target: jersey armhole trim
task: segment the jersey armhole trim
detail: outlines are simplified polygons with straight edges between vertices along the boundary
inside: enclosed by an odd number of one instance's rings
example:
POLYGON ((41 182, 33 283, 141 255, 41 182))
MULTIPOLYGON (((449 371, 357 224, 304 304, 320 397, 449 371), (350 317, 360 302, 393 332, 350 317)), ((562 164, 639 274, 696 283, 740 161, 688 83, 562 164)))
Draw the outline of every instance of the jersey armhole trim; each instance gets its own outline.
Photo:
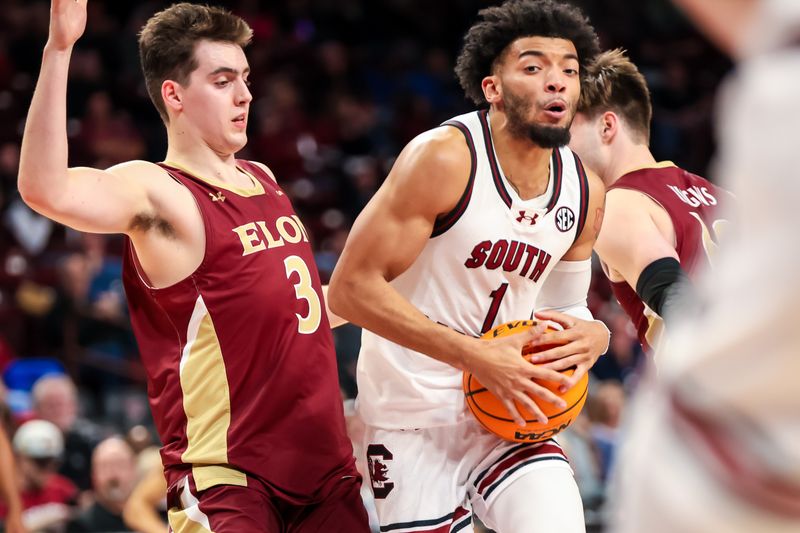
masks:
POLYGON ((512 199, 503 182, 496 158, 495 152, 488 120, 488 110, 482 110, 478 112, 478 117, 480 122, 485 145, 486 152, 490 166, 493 180, 498 193, 504 203, 510 209, 512 205, 512 199))
POLYGON ((272 186, 277 186, 277 178, 272 174, 267 172, 264 168, 252 161, 246 160, 241 160, 237 159, 236 162, 237 166, 251 174, 263 187, 266 183, 272 186))
POLYGON ((547 206, 547 213, 549 213, 555 208, 558 203, 562 187, 563 177, 563 163, 560 148, 554 148, 551 159, 552 171, 552 178, 554 181, 552 196, 547 206))
POLYGON ((201 203, 189 187, 180 179, 175 175, 173 167, 160 163, 155 164, 166 172, 168 176, 188 191, 194 201, 203 221, 205 247, 203 251, 203 257, 199 265, 189 274, 180 280, 174 283, 164 287, 156 287, 152 285, 150 280, 141 264, 132 239, 128 236, 128 252, 137 277, 144 288, 153 294, 163 294, 187 282, 205 270, 208 259, 209 242, 212 240, 212 235, 210 225, 201 203))
POLYGON ((577 241, 583 230, 587 219, 589 202, 589 190, 588 179, 585 170, 579 157, 573 152, 576 168, 578 173, 580 190, 580 206, 575 237, 573 243, 577 241))
POLYGON ((470 152, 471 167, 468 182, 465 189, 455 207, 449 212, 438 217, 435 221, 431 238, 441 235, 453 227, 465 212, 470 201, 474 185, 477 163, 477 156, 472 135, 468 128, 463 123, 456 121, 447 121, 441 125, 454 127, 461 131, 465 138, 470 152))

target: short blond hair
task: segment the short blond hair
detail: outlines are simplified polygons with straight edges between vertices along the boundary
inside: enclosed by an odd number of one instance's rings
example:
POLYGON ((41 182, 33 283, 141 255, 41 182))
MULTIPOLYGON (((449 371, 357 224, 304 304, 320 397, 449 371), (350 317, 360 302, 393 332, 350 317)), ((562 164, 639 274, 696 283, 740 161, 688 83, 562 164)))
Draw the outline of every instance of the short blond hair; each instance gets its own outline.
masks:
POLYGON ((643 143, 649 143, 652 114, 652 107, 650 95, 646 80, 634 63, 627 57, 624 50, 619 48, 600 53, 587 68, 581 89, 581 96, 578 111, 590 117, 595 117, 602 112, 611 111, 619 114, 643 143))

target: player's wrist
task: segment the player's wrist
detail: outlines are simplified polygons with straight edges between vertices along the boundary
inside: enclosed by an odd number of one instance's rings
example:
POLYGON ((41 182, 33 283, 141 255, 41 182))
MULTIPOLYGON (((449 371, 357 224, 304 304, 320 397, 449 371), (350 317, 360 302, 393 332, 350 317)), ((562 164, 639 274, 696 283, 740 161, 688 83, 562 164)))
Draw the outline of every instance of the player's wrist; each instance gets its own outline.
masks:
POLYGON ((43 49, 43 57, 64 57, 69 58, 73 50, 75 43, 69 44, 60 44, 49 38, 43 49))
POLYGON ((459 337, 453 347, 454 358, 451 364, 460 370, 468 372, 474 372, 476 366, 478 366, 485 349, 484 345, 485 341, 471 337, 458 334, 459 337))
POLYGON ((607 325, 602 321, 598 319, 594 319, 590 322, 596 323, 603 331, 606 336, 606 341, 603 349, 600 351, 599 356, 605 355, 608 351, 610 347, 611 332, 607 325))

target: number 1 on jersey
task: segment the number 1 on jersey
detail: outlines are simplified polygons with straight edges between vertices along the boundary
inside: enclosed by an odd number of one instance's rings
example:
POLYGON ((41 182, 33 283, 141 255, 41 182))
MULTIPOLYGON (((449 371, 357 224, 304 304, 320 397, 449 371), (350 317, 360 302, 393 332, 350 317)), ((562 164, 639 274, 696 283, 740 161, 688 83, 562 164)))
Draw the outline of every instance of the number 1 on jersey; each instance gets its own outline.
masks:
POLYGON ((297 272, 299 276, 299 282, 294 285, 295 293, 297 298, 306 300, 309 307, 308 314, 304 317, 298 313, 295 313, 298 319, 298 331, 302 334, 309 334, 313 333, 318 329, 321 319, 321 305, 320 300, 312 285, 311 276, 307 266, 303 259, 297 256, 289 256, 284 261, 286 271, 287 279, 291 279, 292 273, 297 272))
POLYGON ((507 291, 508 283, 504 283, 499 287, 490 293, 490 298, 492 298, 492 302, 480 332, 485 333, 492 329, 494 323, 502 301, 507 291))

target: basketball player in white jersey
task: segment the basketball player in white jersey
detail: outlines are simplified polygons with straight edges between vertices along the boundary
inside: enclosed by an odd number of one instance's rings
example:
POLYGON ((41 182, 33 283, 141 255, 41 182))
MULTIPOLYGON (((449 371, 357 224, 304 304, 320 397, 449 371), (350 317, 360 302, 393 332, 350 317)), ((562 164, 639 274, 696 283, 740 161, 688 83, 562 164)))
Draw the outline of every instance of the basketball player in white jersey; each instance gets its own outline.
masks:
POLYGON ((580 70, 598 52, 597 37, 579 9, 549 0, 512 0, 480 12, 480 20, 468 31, 456 70, 464 90, 482 110, 460 116, 416 138, 404 149, 383 186, 356 221, 331 283, 329 303, 336 313, 365 328, 359 361, 357 414, 367 426, 364 444, 382 532, 471 531, 473 513, 497 532, 584 532, 581 500, 568 463, 556 441, 512 443, 484 431, 466 410, 461 384, 462 370, 471 372, 503 401, 519 425, 524 423, 514 402, 544 418, 536 402, 563 403, 531 379, 550 378, 568 387, 581 377, 608 346, 608 329, 593 319, 585 304, 590 278, 590 254, 602 217, 604 186, 596 176, 588 175, 575 155, 566 146, 580 91, 580 70), (542 334, 541 328, 492 342, 475 337, 506 321, 531 317, 535 311, 538 318, 553 320, 564 328, 563 332, 542 334), (539 355, 548 364, 536 367, 519 357, 523 344, 567 343, 539 355), (570 380, 555 371, 576 365, 576 374, 570 380))
POLYGON ((796 130, 800 114, 800 3, 794 0, 679 0, 711 38, 741 60, 722 94, 718 128, 720 151, 717 167, 719 180, 739 198, 734 217, 738 229, 724 245, 713 274, 697 283, 704 313, 686 317, 670 330, 669 346, 661 355, 658 384, 639 400, 631 424, 631 435, 622 452, 615 529, 619 533, 800 532, 800 398, 796 384, 800 369, 800 279, 796 276, 800 257, 799 223, 800 174, 796 161, 800 143, 796 130))

